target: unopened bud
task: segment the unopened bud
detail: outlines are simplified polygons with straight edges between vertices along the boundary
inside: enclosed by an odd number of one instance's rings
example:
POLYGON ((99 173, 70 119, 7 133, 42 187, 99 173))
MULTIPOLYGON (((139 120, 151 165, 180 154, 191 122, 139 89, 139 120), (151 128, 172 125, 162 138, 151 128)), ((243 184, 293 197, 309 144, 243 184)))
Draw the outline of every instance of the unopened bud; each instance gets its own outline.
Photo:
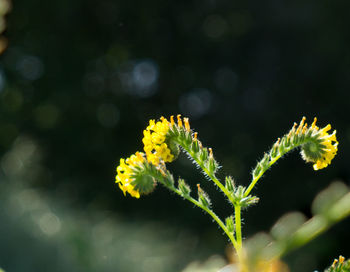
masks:
POLYGON ((235 188, 235 183, 232 177, 228 176, 225 179, 225 185, 226 189, 230 192, 234 192, 235 188))
POLYGON ((187 185, 183 179, 179 179, 178 182, 178 187, 181 192, 183 196, 189 196, 189 195, 191 191, 190 187, 187 185))
POLYGON ((208 208, 210 208, 211 204, 211 201, 208 195, 201 189, 200 184, 197 184, 198 192, 198 201, 204 206, 208 208))
POLYGON ((266 152, 265 154, 262 160, 261 159, 261 164, 264 169, 268 167, 268 165, 270 158, 268 154, 266 152))
POLYGON ((256 167, 253 171, 252 174, 253 174, 253 178, 256 178, 260 174, 262 170, 262 166, 260 162, 259 162, 256 167))
MULTIPOLYGON (((191 146, 192 151, 195 153, 199 152, 200 149, 198 140, 197 139, 193 139, 191 146)), ((195 134, 196 136, 196 133, 195 134)))
POLYGON ((275 144, 274 144, 270 153, 271 157, 273 158, 277 156, 278 154, 278 150, 280 139, 279 137, 277 141, 275 144))
POLYGON ((209 156, 208 161, 207 159, 206 165, 205 165, 209 172, 213 174, 215 174, 218 169, 218 164, 215 160, 214 158, 209 156))
POLYGON ((203 162, 207 160, 208 156, 208 150, 207 148, 203 148, 200 150, 200 154, 199 158, 201 162, 203 162))
POLYGON ((234 220, 233 216, 228 216, 230 217, 227 217, 225 221, 226 225, 227 228, 229 232, 234 233, 235 228, 234 225, 234 220))

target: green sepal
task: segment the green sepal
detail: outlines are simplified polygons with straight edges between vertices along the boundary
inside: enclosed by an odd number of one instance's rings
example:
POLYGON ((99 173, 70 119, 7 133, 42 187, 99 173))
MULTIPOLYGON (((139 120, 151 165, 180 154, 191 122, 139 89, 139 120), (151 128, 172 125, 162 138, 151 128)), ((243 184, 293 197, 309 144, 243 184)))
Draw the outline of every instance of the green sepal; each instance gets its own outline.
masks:
POLYGON ((184 196, 189 196, 191 191, 190 187, 187 185, 183 179, 179 179, 178 182, 178 188, 180 191, 183 197, 184 196))
POLYGON ((258 176, 259 176, 259 175, 262 170, 262 166, 260 162, 258 162, 255 168, 252 172, 253 178, 254 178, 258 176))
POLYGON ((171 137, 168 138, 170 139, 167 139, 166 143, 170 150, 172 155, 174 156, 174 159, 172 160, 176 160, 180 153, 180 149, 178 145, 179 144, 177 144, 173 141, 171 137))
POLYGON ((225 187, 228 191, 232 193, 233 192, 235 191, 235 184, 234 180, 231 176, 227 176, 226 178, 225 176, 225 187))
POLYGON ((144 172, 139 172, 132 176, 133 180, 131 183, 137 191, 141 194, 146 194, 151 193, 154 189, 156 185, 156 180, 151 175, 143 173, 144 172))
POLYGON ((207 148, 203 148, 199 150, 201 151, 200 152, 199 159, 201 163, 205 162, 208 158, 208 150, 207 148))
POLYGON ((187 131, 184 132, 184 138, 183 136, 184 142, 184 144, 189 147, 190 147, 191 144, 193 140, 192 137, 191 133, 187 131))
POLYGON ((210 157, 209 157, 207 161, 205 162, 205 166, 211 174, 215 174, 218 169, 219 166, 217 162, 216 162, 214 158, 210 157))
POLYGON ((238 186, 236 190, 234 191, 233 196, 233 205, 235 206, 239 206, 243 208, 245 208, 252 205, 257 203, 259 200, 259 198, 258 197, 249 195, 245 197, 244 195, 246 190, 246 188, 242 186, 238 186))
POLYGON ((228 217, 225 220, 225 224, 229 232, 234 233, 235 228, 234 223, 234 218, 232 215, 228 217))
POLYGON ((268 154, 266 153, 265 152, 263 159, 261 161, 262 168, 265 169, 269 166, 269 160, 270 158, 268 154))
POLYGON ((307 161, 315 161, 323 156, 324 152, 323 150, 324 146, 322 145, 321 144, 319 140, 311 140, 311 141, 302 145, 301 152, 302 157, 307 161))
POLYGON ((199 152, 200 148, 199 144, 197 140, 193 141, 191 145, 191 149, 194 154, 198 152, 199 152))
POLYGON ((274 144, 270 152, 270 156, 273 158, 277 156, 278 154, 278 143, 274 144))
POLYGON ((249 197, 245 197, 240 200, 240 206, 243 208, 245 208, 255 204, 258 203, 259 199, 258 197, 252 196, 247 196, 249 197))
POLYGON ((211 201, 209 197, 206 192, 204 192, 199 186, 198 188, 198 201, 205 207, 210 208, 211 204, 211 201))

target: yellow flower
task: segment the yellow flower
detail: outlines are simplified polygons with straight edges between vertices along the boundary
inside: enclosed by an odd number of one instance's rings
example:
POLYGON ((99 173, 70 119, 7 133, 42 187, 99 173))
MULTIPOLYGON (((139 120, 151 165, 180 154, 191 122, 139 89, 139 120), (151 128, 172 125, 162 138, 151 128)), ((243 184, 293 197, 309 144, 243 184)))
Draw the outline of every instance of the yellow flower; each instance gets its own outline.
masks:
POLYGON ((150 120, 149 125, 143 132, 144 136, 143 141, 144 146, 144 150, 146 154, 147 160, 154 165, 159 165, 161 161, 165 162, 169 162, 173 161, 174 157, 166 142, 167 138, 167 134, 171 126, 172 126, 166 118, 162 117, 161 116, 161 120, 157 122, 154 120, 150 120))
POLYGON ((116 183, 118 183, 121 190, 123 191, 124 195, 125 195, 127 191, 131 196, 138 198, 140 197, 140 192, 137 190, 135 188, 132 184, 134 180, 133 176, 134 172, 133 168, 137 167, 145 162, 144 154, 140 152, 136 152, 136 153, 125 160, 124 159, 120 159, 120 164, 117 168, 116 183))
POLYGON ((177 156, 179 152, 178 142, 174 141, 176 137, 182 137, 181 141, 187 140, 188 134, 192 138, 191 134, 192 132, 190 128, 189 119, 184 117, 182 121, 180 113, 177 117, 177 124, 174 120, 174 116, 170 116, 170 121, 163 117, 160 118, 160 121, 150 120, 148 126, 143 132, 144 136, 142 140, 144 145, 144 150, 146 154, 147 160, 149 162, 155 166, 158 166, 167 162, 172 162, 177 156))
MULTIPOLYGON (((305 131, 305 129, 302 131, 307 134, 310 133, 310 137, 315 140, 309 143, 305 144, 302 148, 302 152, 301 152, 303 159, 309 162, 314 162, 313 166, 314 170, 318 170, 327 167, 335 156, 337 151, 338 142, 336 138, 336 130, 334 130, 332 134, 327 133, 331 129, 331 125, 329 123, 325 128, 320 129, 316 125, 317 118, 315 118, 313 123, 310 128, 305 131)), ((307 127, 306 123, 303 127, 307 127)))

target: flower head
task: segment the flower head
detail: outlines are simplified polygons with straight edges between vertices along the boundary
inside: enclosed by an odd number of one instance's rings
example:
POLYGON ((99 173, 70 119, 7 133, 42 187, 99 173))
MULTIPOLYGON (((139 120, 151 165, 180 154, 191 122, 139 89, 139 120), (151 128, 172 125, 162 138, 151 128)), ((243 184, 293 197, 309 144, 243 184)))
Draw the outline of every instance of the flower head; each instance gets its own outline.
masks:
POLYGON ((126 159, 120 159, 120 164, 117 168, 116 183, 118 183, 120 188, 124 192, 124 196, 127 191, 131 196, 138 198, 140 197, 140 194, 147 193, 153 190, 155 183, 154 179, 148 175, 144 174, 144 170, 147 166, 146 157, 145 159, 145 154, 140 152, 136 152, 135 154, 126 159))
POLYGON ((336 138, 336 129, 330 134, 327 132, 331 130, 331 125, 329 124, 321 129, 315 125, 317 120, 316 117, 311 125, 308 129, 306 124, 301 126, 306 129, 299 129, 308 137, 310 137, 310 141, 306 143, 302 146, 301 154, 304 160, 308 162, 314 162, 313 166, 314 170, 318 170, 327 167, 335 156, 337 151, 338 142, 336 138))
POLYGON ((161 117, 161 121, 155 122, 155 120, 150 120, 149 125, 143 132, 144 136, 143 141, 144 146, 144 150, 146 154, 147 160, 151 163, 155 165, 159 165, 160 161, 169 162, 173 160, 174 156, 172 155, 167 143, 166 142, 166 136, 169 130, 170 124, 167 119, 161 117))
POLYGON ((177 117, 177 124, 175 123, 173 115, 170 118, 170 122, 165 118, 161 116, 160 121, 150 120, 148 126, 143 132, 144 136, 143 138, 144 150, 146 154, 147 160, 154 165, 157 166, 161 163, 166 162, 172 162, 178 154, 179 152, 177 145, 172 141, 170 134, 174 129, 186 131, 189 133, 191 132, 188 118, 186 118, 182 121, 181 117, 179 114, 177 117))

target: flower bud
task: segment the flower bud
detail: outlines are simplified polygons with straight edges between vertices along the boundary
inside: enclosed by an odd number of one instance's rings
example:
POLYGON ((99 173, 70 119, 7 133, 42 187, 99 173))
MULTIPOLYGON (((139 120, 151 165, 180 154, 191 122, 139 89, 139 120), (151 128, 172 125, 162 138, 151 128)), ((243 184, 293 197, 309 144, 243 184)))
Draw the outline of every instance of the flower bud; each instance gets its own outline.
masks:
POLYGON ((226 189, 230 192, 234 192, 235 190, 235 183, 232 177, 228 176, 226 177, 225 178, 225 185, 226 189))
POLYGON ((211 204, 211 201, 209 197, 206 192, 205 192, 200 188, 200 184, 197 184, 198 192, 198 201, 205 207, 210 208, 211 204))
POLYGON ((178 188, 181 192, 183 197, 184 196, 189 196, 191 191, 190 187, 187 185, 183 179, 179 179, 178 182, 178 188))
POLYGON ((234 225, 234 218, 232 215, 228 217, 225 220, 226 226, 228 230, 230 233, 234 233, 235 228, 234 225))

